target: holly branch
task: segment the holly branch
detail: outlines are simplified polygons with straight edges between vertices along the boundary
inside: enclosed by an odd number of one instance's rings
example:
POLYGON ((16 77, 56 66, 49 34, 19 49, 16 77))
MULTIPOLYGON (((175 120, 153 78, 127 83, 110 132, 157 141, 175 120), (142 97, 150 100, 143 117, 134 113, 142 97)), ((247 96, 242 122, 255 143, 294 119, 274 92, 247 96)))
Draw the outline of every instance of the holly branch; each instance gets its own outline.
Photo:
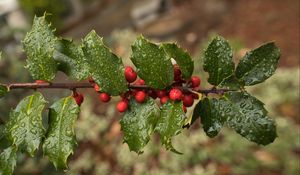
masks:
MULTIPOLYGON (((22 89, 68 89, 72 90, 77 89, 83 89, 94 88, 94 85, 90 83, 80 83, 82 82, 76 83, 72 82, 68 83, 50 83, 47 82, 43 83, 18 83, 4 84, 4 86, 8 87, 9 90, 22 89)), ((215 88, 207 89, 193 90, 192 88, 184 87, 177 87, 180 89, 184 91, 196 92, 204 94, 214 93, 215 94, 222 94, 226 92, 232 91, 236 91, 237 90, 229 89, 220 88, 220 89, 215 88)), ((139 90, 148 89, 152 89, 152 88, 146 85, 129 85, 128 88, 131 89, 141 89, 139 90)))

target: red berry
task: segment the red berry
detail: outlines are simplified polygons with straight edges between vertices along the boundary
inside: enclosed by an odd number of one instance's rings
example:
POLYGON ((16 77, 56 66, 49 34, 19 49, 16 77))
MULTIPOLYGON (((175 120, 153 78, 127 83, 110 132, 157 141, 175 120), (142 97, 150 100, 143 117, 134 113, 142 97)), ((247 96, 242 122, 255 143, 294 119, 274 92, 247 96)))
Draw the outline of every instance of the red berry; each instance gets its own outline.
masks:
POLYGON ((125 71, 124 75, 125 73, 125 77, 127 81, 127 82, 131 83, 135 81, 137 77, 137 73, 131 68, 133 67, 127 66, 125 67, 125 71))
POLYGON ((94 87, 95 91, 99 92, 100 90, 100 86, 98 84, 94 84, 94 87))
POLYGON ((191 94, 194 99, 199 99, 199 95, 195 93, 193 93, 191 94))
POLYGON ((174 80, 176 81, 180 81, 181 79, 181 71, 178 65, 176 65, 178 64, 174 65, 174 80))
POLYGON ((89 83, 94 84, 95 82, 93 78, 91 77, 88 78, 89 83))
POLYGON ((143 91, 137 91, 135 95, 135 99, 137 102, 142 103, 145 101, 146 97, 146 93, 143 91))
POLYGON ((169 95, 170 99, 176 101, 177 100, 181 100, 182 96, 182 94, 181 90, 180 90, 176 88, 172 89, 169 93, 169 95))
POLYGON ((99 95, 99 99, 103 102, 109 102, 111 98, 109 94, 105 93, 100 93, 99 95))
POLYGON ((156 94, 159 98, 161 98, 167 95, 167 92, 164 90, 158 90, 157 89, 156 94))
POLYGON ((81 94, 77 94, 76 92, 73 96, 73 97, 75 100, 78 106, 82 106, 80 105, 82 104, 84 100, 84 96, 81 94))
POLYGON ((167 103, 169 99, 169 97, 167 96, 163 96, 165 97, 160 98, 160 103, 163 104, 167 103))
POLYGON ((121 113, 126 111, 128 107, 128 101, 124 100, 123 98, 117 105, 116 107, 119 112, 121 112, 121 113))
POLYGON ((194 99, 192 95, 184 95, 183 99, 181 100, 183 100, 183 104, 185 107, 189 107, 193 105, 194 101, 194 99))
POLYGON ((141 79, 138 80, 134 83, 137 85, 145 85, 145 81, 141 79))
POLYGON ((49 83, 47 81, 41 80, 35 80, 35 83, 39 84, 44 83, 49 83))
POLYGON ((192 76, 191 79, 192 87, 198 87, 199 86, 201 82, 200 78, 196 76, 192 76))
POLYGON ((187 112, 187 109, 183 104, 182 108, 185 113, 187 112))
POLYGON ((149 90, 148 92, 149 96, 153 98, 154 99, 158 98, 157 97, 157 95, 155 91, 153 90, 149 90))

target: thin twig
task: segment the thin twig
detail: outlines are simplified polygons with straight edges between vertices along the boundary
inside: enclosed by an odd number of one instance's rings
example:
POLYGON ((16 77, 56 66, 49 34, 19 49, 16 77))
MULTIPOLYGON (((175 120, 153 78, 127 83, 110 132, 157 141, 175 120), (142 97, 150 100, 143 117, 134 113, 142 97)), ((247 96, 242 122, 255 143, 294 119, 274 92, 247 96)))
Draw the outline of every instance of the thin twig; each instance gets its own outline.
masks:
MULTIPOLYGON (((82 88, 93 88, 93 85, 89 83, 14 83, 6 85, 10 90, 17 89, 68 89, 72 90, 82 88)), ((211 93, 220 94, 230 91, 234 91, 236 90, 226 89, 218 89, 215 88, 211 89, 203 89, 195 91, 194 92, 198 92, 200 93, 207 94, 211 93)), ((129 88, 132 89, 153 89, 145 85, 129 85, 129 88)), ((192 89, 184 87, 177 87, 187 91, 193 92, 194 91, 192 89)))

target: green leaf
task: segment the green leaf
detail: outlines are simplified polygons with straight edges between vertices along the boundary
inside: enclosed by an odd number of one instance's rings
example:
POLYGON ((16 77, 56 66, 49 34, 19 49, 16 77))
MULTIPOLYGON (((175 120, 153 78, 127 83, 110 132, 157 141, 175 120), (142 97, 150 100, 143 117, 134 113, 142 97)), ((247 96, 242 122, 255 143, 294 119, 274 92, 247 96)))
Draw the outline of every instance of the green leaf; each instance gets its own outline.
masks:
POLYGON ((73 42, 72 40, 61 39, 56 51, 54 53, 54 57, 57 62, 58 60, 58 70, 60 70, 73 79, 77 80, 81 80, 86 79, 89 75, 89 70, 86 59, 83 52, 82 48, 74 43, 73 42))
POLYGON ((221 129, 223 125, 226 120, 223 109, 224 109, 224 104, 222 103, 223 99, 219 99, 219 100, 214 98, 210 99, 208 98, 204 98, 197 104, 197 108, 199 108, 199 113, 203 127, 204 130, 207 136, 211 137, 215 137, 219 132, 221 129))
POLYGON ((223 88, 234 90, 238 90, 243 86, 238 80, 235 76, 236 75, 233 75, 223 80, 218 86, 218 87, 223 88))
POLYGON ((136 39, 136 40, 132 46, 132 52, 131 59, 135 66, 136 66, 139 77, 145 80, 146 84, 151 87, 157 89, 163 89, 168 86, 172 84, 174 77, 173 66, 171 62, 171 58, 164 52, 163 48, 146 40, 146 39, 141 36, 136 39))
POLYGON ((155 125, 156 125, 160 110, 154 100, 150 98, 149 98, 143 103, 137 103, 134 99, 130 100, 130 104, 128 109, 123 117, 120 122, 122 130, 124 133, 124 140, 128 145, 131 151, 135 151, 139 154, 143 152, 142 150, 146 145, 149 142, 151 134, 153 133, 155 125))
POLYGON ((124 67, 120 58, 119 58, 108 49, 104 44, 101 38, 97 35, 95 31, 91 31, 84 39, 84 45, 83 50, 87 60, 89 67, 91 73, 96 83, 100 85, 102 91, 109 93, 111 95, 119 95, 127 90, 127 84, 125 78, 124 71, 124 67))
POLYGON ((5 148, 9 147, 11 144, 7 139, 6 134, 5 125, 0 125, 0 152, 5 148))
POLYGON ((180 154, 182 154, 173 148, 171 140, 173 136, 178 135, 181 131, 186 117, 184 112, 182 108, 182 102, 168 102, 162 106, 160 117, 155 128, 155 131, 159 133, 162 144, 165 145, 166 149, 180 154))
POLYGON ((217 86, 218 85, 226 78, 232 75, 234 70, 234 63, 232 60, 233 55, 232 50, 229 44, 224 38, 220 37, 216 37, 216 38, 212 40, 208 47, 205 51, 204 56, 204 62, 203 67, 205 71, 209 73, 209 75, 208 82, 213 85, 217 86))
POLYGON ((240 61, 236 69, 235 73, 237 78, 241 81, 247 86, 254 85, 260 83, 264 81, 274 74, 275 71, 280 57, 280 51, 273 42, 271 42, 263 45, 247 53, 240 61))
POLYGON ((194 63, 190 55, 187 51, 185 51, 176 44, 174 43, 163 43, 162 46, 166 53, 170 57, 174 59, 180 68, 183 78, 187 80, 190 78, 193 73, 194 67, 194 63))
POLYGON ((67 160, 70 155, 73 154, 75 146, 77 145, 75 133, 74 129, 76 120, 79 114, 80 109, 73 98, 74 97, 68 96, 70 97, 63 98, 56 102, 50 107, 49 112, 49 127, 43 146, 44 155, 48 156, 49 159, 54 165, 57 169, 63 169, 67 168, 67 160))
POLYGON ((7 147, 0 155, 0 175, 12 175, 15 167, 16 165, 17 157, 17 153, 16 155, 17 149, 14 147, 7 147))
POLYGON ((44 80, 49 81, 53 80, 57 71, 57 62, 53 59, 53 55, 55 48, 56 43, 57 45, 57 39, 54 34, 54 31, 50 28, 50 24, 46 22, 45 16, 41 17, 35 17, 33 23, 31 31, 26 34, 23 44, 24 49, 28 56, 27 61, 27 66, 26 66, 34 79, 39 80, 44 80))
POLYGON ((10 114, 10 118, 6 125, 7 136, 11 142, 15 145, 24 149, 32 156, 34 156, 35 152, 38 148, 45 133, 45 130, 42 123, 42 112, 45 106, 46 102, 44 98, 41 93, 35 92, 33 95, 26 97, 22 100, 21 100, 16 109, 12 110, 10 114))
POLYGON ((4 97, 9 91, 8 87, 4 85, 0 84, 0 98, 4 97))
POLYGON ((232 128, 238 133, 249 140, 255 142, 259 144, 266 145, 273 142, 277 136, 276 131, 276 126, 274 120, 267 116, 267 111, 264 107, 264 104, 256 98, 245 92, 227 92, 222 99, 227 101, 223 103, 225 107, 223 109, 224 113, 227 117, 227 121, 228 125, 232 128))

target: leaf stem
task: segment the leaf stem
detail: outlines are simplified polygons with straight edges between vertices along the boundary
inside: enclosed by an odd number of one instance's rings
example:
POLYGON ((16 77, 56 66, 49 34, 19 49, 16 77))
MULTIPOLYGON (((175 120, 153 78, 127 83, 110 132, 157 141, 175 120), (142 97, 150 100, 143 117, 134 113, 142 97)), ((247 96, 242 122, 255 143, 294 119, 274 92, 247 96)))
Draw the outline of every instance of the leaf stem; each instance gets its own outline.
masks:
MULTIPOLYGON (((80 88, 93 88, 93 85, 89 83, 82 83, 78 82, 80 83, 14 83, 5 85, 11 90, 18 89, 68 89, 72 90, 80 88)), ((215 94, 222 94, 229 91, 234 91, 236 90, 226 89, 218 89, 214 88, 210 89, 202 89, 195 91, 190 88, 186 87, 177 87, 185 91, 196 92, 204 94, 214 93, 215 94)), ((152 89, 152 88, 145 85, 129 85, 129 88, 132 89, 152 89)))

